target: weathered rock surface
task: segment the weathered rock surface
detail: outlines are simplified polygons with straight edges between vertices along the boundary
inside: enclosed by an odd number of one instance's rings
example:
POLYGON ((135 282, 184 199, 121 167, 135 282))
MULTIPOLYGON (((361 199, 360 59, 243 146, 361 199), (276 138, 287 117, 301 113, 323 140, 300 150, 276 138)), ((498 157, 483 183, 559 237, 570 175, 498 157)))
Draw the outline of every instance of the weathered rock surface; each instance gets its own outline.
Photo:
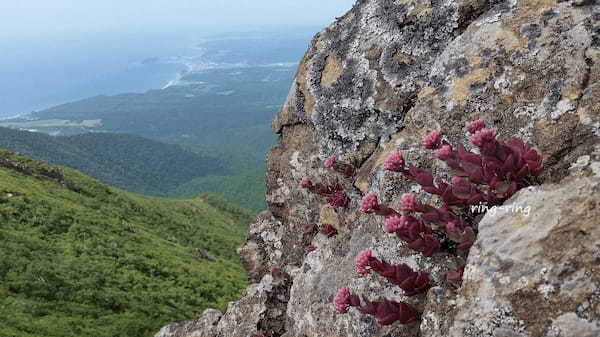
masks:
POLYGON ((443 300, 445 296, 430 296, 429 309, 422 322, 421 328, 425 336, 528 336, 535 337, 600 336, 600 179, 586 177, 566 180, 559 185, 551 184, 523 189, 505 203, 504 208, 488 213, 480 223, 478 240, 470 252, 461 290, 457 298, 450 301, 443 300), (440 304, 447 307, 440 310, 440 304))
POLYGON ((254 286, 222 316, 212 311, 190 322, 164 328, 160 337, 185 336, 246 336, 258 330, 269 336, 301 337, 440 336, 596 336, 599 317, 598 274, 598 178, 600 171, 600 4, 594 1, 522 0, 361 0, 346 14, 316 36, 301 63, 286 102, 272 123, 280 139, 268 156, 267 189, 268 212, 262 214, 250 230, 247 244, 239 250, 254 286), (504 138, 517 135, 535 145, 544 158, 545 170, 536 187, 521 192, 507 203, 531 203, 531 213, 487 214, 476 244, 468 258, 464 286, 457 292, 442 280, 445 272, 463 262, 460 257, 440 253, 428 258, 417 255, 382 230, 382 219, 357 212, 360 196, 374 191, 382 201, 396 207, 401 194, 412 190, 424 199, 429 196, 396 174, 383 171, 381 163, 392 150, 403 149, 408 161, 444 176, 448 170, 417 145, 430 130, 442 130, 451 143, 464 142, 466 121, 483 118, 504 138), (336 290, 343 284, 372 298, 381 296, 409 301, 424 311, 421 324, 380 328, 373 320, 352 310, 346 315, 335 315, 331 303, 336 290), (426 296, 408 298, 377 276, 359 277, 352 271, 352 260, 358 251, 371 247, 376 255, 395 263, 403 262, 431 273, 434 286, 426 296), (307 176, 320 181, 340 181, 352 199, 347 209, 336 211, 298 186, 298 180, 307 176), (359 168, 351 180, 322 167, 322 160, 331 154, 359 168), (338 227, 338 236, 304 235, 302 228, 305 223, 329 223, 338 227), (293 282, 272 278, 268 271, 275 266, 293 275, 293 282), (311 243, 318 249, 306 255, 304 248, 311 243))
POLYGON ((197 318, 182 324, 176 323, 163 327, 154 337, 206 337, 213 336, 246 337, 255 332, 268 330, 281 335, 284 327, 282 323, 287 301, 289 287, 286 280, 276 280, 270 275, 265 275, 259 283, 252 285, 247 289, 244 297, 237 302, 231 302, 225 314, 215 310, 209 309, 197 318))

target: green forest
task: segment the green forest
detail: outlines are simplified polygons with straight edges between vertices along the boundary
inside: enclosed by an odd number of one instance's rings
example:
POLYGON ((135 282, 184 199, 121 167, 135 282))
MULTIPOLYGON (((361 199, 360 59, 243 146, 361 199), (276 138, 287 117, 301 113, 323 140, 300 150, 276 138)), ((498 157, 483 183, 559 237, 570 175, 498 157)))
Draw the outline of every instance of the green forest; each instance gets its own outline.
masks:
POLYGON ((37 161, 6 151, 0 151, 0 315, 3 323, 0 327, 0 336, 35 337, 96 336, 150 336, 166 323, 190 319, 208 307, 225 309, 227 302, 239 297, 246 284, 245 276, 235 250, 242 242, 251 217, 250 213, 214 195, 208 194, 184 201, 137 195, 110 187, 73 170, 37 161))
POLYGON ((220 195, 227 196, 227 200, 237 205, 243 205, 243 207, 255 213, 266 209, 265 200, 266 189, 265 178, 265 166, 250 170, 233 176, 228 176, 210 175, 193 180, 172 190, 169 194, 172 197, 181 198, 179 197, 189 198, 194 197, 198 191, 202 191, 216 193, 220 195))
POLYGON ((78 170, 109 185, 133 192, 161 197, 190 198, 208 192, 219 194, 227 200, 256 213, 265 209, 264 164, 264 154, 272 141, 268 134, 252 128, 237 132, 229 138, 229 143, 224 143, 220 147, 208 146, 177 145, 128 134, 98 132, 67 136, 51 136, 43 133, 23 131, 0 127, 0 147, 15 151, 31 157, 78 170), (248 139, 243 146, 236 145, 242 142, 241 138, 248 139))

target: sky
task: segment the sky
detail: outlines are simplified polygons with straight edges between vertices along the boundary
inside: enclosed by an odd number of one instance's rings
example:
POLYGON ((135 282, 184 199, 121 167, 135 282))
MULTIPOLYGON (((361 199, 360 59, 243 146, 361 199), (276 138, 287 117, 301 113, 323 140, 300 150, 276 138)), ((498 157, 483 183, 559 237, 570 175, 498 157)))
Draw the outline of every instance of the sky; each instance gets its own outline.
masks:
POLYGON ((228 32, 280 26, 321 26, 344 14, 354 4, 355 0, 0 0, 0 34, 12 36, 82 33, 93 33, 123 31, 135 33, 154 32, 195 29, 210 32, 228 32))

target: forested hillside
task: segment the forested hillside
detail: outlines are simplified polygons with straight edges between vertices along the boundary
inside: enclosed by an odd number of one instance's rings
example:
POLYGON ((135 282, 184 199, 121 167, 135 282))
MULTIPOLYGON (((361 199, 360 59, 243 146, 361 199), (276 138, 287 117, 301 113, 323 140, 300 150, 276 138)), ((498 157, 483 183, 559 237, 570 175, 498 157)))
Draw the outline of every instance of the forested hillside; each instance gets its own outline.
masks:
POLYGON ((73 168, 113 186, 133 192, 157 196, 167 196, 177 198, 190 198, 206 192, 215 193, 230 201, 255 213, 265 209, 264 191, 264 156, 259 156, 251 149, 259 149, 263 154, 270 145, 270 139, 266 139, 255 127, 230 137, 231 142, 218 147, 212 146, 182 146, 174 144, 169 144, 134 135, 107 133, 91 133, 69 136, 52 136, 42 133, 22 131, 0 127, 0 147, 15 151, 34 158, 73 168), (244 136, 248 141, 242 146, 236 146, 244 136))
POLYGON ((210 194, 190 200, 169 200, 131 194, 104 185, 75 171, 43 163, 6 151, 0 151, 0 318, 0 336, 36 337, 95 336, 121 336, 126 337, 149 336, 165 323, 186 319, 209 307, 225 308, 227 302, 237 297, 245 285, 245 276, 234 251, 242 242, 250 217, 247 212, 210 194))
POLYGON ((0 128, 0 146, 32 157, 79 170, 110 185, 134 192, 159 195, 188 181, 211 174, 227 174, 224 163, 217 158, 198 154, 184 149, 177 145, 167 144, 137 136, 125 134, 99 133, 91 133, 65 137, 0 128))
POLYGON ((265 196, 266 191, 265 174, 265 166, 250 170, 233 176, 211 175, 195 179, 170 191, 168 195, 172 197, 178 197, 189 198, 195 196, 198 191, 202 191, 216 193, 227 197, 227 200, 238 205, 242 205, 249 210, 256 213, 266 209, 265 196))

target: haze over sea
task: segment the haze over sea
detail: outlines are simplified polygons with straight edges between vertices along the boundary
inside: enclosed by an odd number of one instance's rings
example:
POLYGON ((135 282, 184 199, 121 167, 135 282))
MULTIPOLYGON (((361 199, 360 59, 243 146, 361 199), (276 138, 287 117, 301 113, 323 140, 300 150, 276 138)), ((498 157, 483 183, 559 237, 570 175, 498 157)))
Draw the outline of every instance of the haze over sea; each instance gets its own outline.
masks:
POLYGON ((197 34, 158 34, 139 36, 131 34, 65 35, 23 40, 19 39, 0 39, 0 48, 4 53, 0 54, 0 73, 3 79, 0 83, 0 117, 5 118, 96 95, 111 95, 128 92, 142 92, 152 89, 158 89, 174 83, 182 71, 216 67, 236 67, 248 65, 282 63, 281 66, 294 66, 316 28, 302 28, 275 33, 264 31, 201 36, 197 34), (262 54, 259 59, 244 51, 246 46, 277 39, 286 51, 267 60, 262 54))
POLYGON ((136 92, 158 87, 167 81, 175 73, 183 69, 184 65, 176 62, 143 62, 154 57, 165 61, 173 56, 189 54, 192 50, 192 42, 181 37, 177 38, 172 36, 154 37, 101 35, 97 36, 83 36, 74 34, 69 36, 56 36, 39 38, 0 40, 0 49, 4 51, 0 56, 0 73, 4 79, 0 83, 0 115, 5 117, 73 100, 101 94, 114 94, 122 92, 136 92))

